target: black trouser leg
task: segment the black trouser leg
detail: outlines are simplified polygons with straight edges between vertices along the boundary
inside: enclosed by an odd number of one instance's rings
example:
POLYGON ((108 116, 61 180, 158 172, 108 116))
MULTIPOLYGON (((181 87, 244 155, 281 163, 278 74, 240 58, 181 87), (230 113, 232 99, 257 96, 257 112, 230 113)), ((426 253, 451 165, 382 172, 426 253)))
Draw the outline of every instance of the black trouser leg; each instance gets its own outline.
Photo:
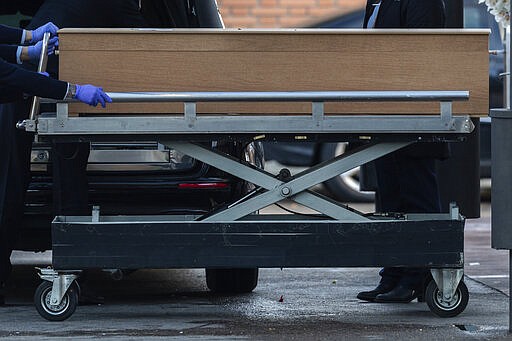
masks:
MULTIPOLYGON (((381 212, 422 213, 437 213, 441 211, 437 177, 435 171, 435 158, 415 158, 400 152, 396 152, 376 160, 378 189, 377 202, 377 210, 381 212)), ((411 288, 415 288, 421 285, 428 274, 428 269, 419 267, 397 268, 383 268, 380 273, 383 281, 397 281, 404 286, 411 288)))
POLYGON ((62 143, 58 142, 53 144, 53 182, 54 210, 56 215, 86 215, 90 214, 88 206, 88 183, 86 171, 90 148, 88 143, 62 143))
POLYGON ((28 109, 28 103, 5 104, 0 106, 0 221, 0 282, 6 281, 11 271, 10 256, 18 237, 22 221, 24 206, 24 199, 26 190, 30 181, 30 153, 33 139, 33 135, 21 130, 15 129, 16 122, 27 117, 28 109))

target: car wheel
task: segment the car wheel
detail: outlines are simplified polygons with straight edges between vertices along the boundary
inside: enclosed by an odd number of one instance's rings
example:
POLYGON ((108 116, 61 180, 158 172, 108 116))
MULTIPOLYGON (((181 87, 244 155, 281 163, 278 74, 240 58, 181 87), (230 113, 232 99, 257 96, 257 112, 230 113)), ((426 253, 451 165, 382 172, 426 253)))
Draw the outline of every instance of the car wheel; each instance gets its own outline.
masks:
MULTIPOLYGON (((259 270, 258 268, 233 268, 219 269, 205 268, 207 286, 212 292, 226 294, 239 294, 252 292, 257 287, 259 270)), ((241 160, 261 169, 264 169, 264 152, 262 142, 253 142, 248 144, 241 150, 236 151, 234 155, 238 155, 241 160)), ((254 190, 255 186, 251 183, 242 180, 235 189, 235 198, 241 197, 254 190)))
MULTIPOLYGON (((374 192, 360 191, 360 167, 355 168, 328 180, 324 184, 331 194, 337 199, 341 201, 352 202, 373 202, 375 197, 374 192)), ((325 161, 342 154, 347 150, 348 143, 344 142, 345 143, 330 143, 322 144, 320 148, 320 161, 325 161)))

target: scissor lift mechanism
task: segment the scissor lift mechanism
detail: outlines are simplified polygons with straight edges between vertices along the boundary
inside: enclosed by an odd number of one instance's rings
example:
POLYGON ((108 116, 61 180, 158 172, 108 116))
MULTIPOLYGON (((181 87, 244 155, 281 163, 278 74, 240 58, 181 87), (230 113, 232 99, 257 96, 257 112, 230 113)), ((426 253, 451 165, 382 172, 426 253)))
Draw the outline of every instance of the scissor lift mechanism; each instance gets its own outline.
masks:
POLYGON ((57 216, 52 224, 53 254, 53 269, 42 269, 40 275, 44 280, 36 305, 42 316, 51 320, 64 320, 75 311, 77 291, 73 283, 82 268, 122 269, 151 268, 215 268, 417 266, 430 268, 434 281, 426 299, 431 310, 440 316, 454 316, 463 311, 467 303, 467 289, 461 280, 463 276, 463 238, 464 220, 454 203, 447 214, 365 214, 310 190, 314 186, 353 168, 405 147, 420 140, 432 141, 460 139, 475 128, 468 116, 452 116, 452 102, 469 99, 468 91, 323 91, 319 92, 188 92, 166 93, 108 93, 114 102, 184 102, 184 114, 172 116, 147 116, 69 117, 67 102, 58 102, 56 114, 30 118, 20 125, 28 131, 35 131, 40 139, 67 141, 85 141, 154 140, 255 185, 256 189, 244 198, 224 208, 203 216, 186 215, 160 216, 101 216, 97 207, 89 217, 57 216), (343 142, 346 137, 363 136, 367 142, 364 146, 312 167, 294 176, 279 177, 196 142, 228 137, 232 139, 292 139, 296 137, 343 142), (418 115, 324 115, 324 103, 331 101, 435 101, 440 103, 440 115, 418 115), (253 115, 247 116, 197 115, 196 102, 223 102, 274 101, 312 103, 312 115, 253 115), (318 212, 314 215, 262 215, 254 212, 287 198, 318 212))

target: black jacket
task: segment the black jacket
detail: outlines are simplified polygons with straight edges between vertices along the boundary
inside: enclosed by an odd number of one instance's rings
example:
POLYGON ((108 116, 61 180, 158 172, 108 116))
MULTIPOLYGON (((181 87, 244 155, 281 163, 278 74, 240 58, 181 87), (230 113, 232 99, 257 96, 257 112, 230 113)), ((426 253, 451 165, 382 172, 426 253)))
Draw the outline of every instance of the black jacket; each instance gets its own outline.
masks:
MULTIPOLYGON (((59 28, 66 28, 70 27, 77 28, 103 27, 107 28, 132 27, 148 27, 138 8, 138 0, 45 0, 27 27, 27 29, 34 29, 44 24, 50 20, 59 28)), ((58 78, 58 56, 52 55, 48 59, 47 71, 55 78, 58 78)))
MULTIPOLYGON (((0 103, 14 102, 22 97, 24 93, 41 97, 57 99, 63 99, 66 95, 68 83, 49 78, 40 74, 26 70, 6 61, 12 61, 12 58, 16 59, 16 47, 6 46, 6 48, 0 50, 0 103)), ((19 43, 22 35, 22 30, 0 25, 0 43, 19 43)))
POLYGON ((16 63, 16 59, 17 45, 21 43, 22 29, 14 28, 4 25, 0 25, 0 58, 12 63, 16 63), (14 44, 12 45, 4 45, 6 44, 14 44))
MULTIPOLYGON (((375 26, 375 28, 443 28, 445 25, 445 10, 443 0, 382 0, 375 26)), ((365 29, 369 19, 373 11, 373 4, 377 3, 381 0, 369 0, 367 3, 364 25, 365 29)))
MULTIPOLYGON (((382 0, 377 18, 375 24, 375 28, 445 28, 445 8, 443 0, 382 0)), ((448 157, 450 153, 448 144, 444 143, 417 143, 402 150, 403 154, 408 157, 419 158, 431 157, 443 159, 448 157)), ((367 24, 374 8, 373 4, 377 3, 381 0, 368 0, 367 3, 364 24, 364 28, 367 28, 367 24)))
POLYGON ((0 59, 0 103, 6 103, 15 101, 21 99, 24 93, 41 97, 57 99, 63 99, 66 94, 68 86, 67 82, 57 80, 41 75, 36 72, 29 71, 0 59))

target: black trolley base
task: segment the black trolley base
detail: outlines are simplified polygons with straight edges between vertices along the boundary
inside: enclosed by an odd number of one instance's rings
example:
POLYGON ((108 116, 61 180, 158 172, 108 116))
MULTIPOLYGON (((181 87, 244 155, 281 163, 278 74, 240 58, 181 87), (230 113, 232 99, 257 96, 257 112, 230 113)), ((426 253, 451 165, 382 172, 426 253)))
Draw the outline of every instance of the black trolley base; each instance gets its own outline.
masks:
POLYGON ((53 267, 57 270, 99 268, 137 269, 146 268, 193 268, 334 267, 424 266, 432 268, 461 268, 463 264, 463 236, 464 220, 451 220, 447 213, 444 218, 439 214, 439 219, 414 220, 373 218, 366 222, 342 222, 318 219, 306 219, 302 216, 280 215, 252 215, 235 222, 170 221, 168 216, 156 216, 152 217, 136 216, 100 217, 99 221, 93 222, 90 217, 57 217, 53 223, 53 267))
MULTIPOLYGON (((65 320, 74 313, 78 300, 79 289, 75 281, 83 269, 96 268, 104 269, 181 268, 234 269, 245 270, 276 267, 370 267, 393 266, 426 267, 431 269, 432 279, 426 287, 424 297, 431 311, 442 318, 456 316, 465 309, 469 296, 466 286, 461 280, 463 275, 463 255, 464 221, 458 214, 455 206, 450 214, 424 215, 368 216, 368 222, 339 222, 320 216, 307 219, 303 216, 289 215, 249 215, 239 221, 223 222, 210 222, 196 221, 194 216, 174 216, 175 221, 169 220, 169 216, 100 216, 96 214, 90 217, 56 217, 52 225, 53 245, 53 269, 41 269, 40 277, 45 280, 36 291, 36 306, 41 315, 50 320, 65 320)), ((246 290, 253 291, 254 285, 246 290)))

